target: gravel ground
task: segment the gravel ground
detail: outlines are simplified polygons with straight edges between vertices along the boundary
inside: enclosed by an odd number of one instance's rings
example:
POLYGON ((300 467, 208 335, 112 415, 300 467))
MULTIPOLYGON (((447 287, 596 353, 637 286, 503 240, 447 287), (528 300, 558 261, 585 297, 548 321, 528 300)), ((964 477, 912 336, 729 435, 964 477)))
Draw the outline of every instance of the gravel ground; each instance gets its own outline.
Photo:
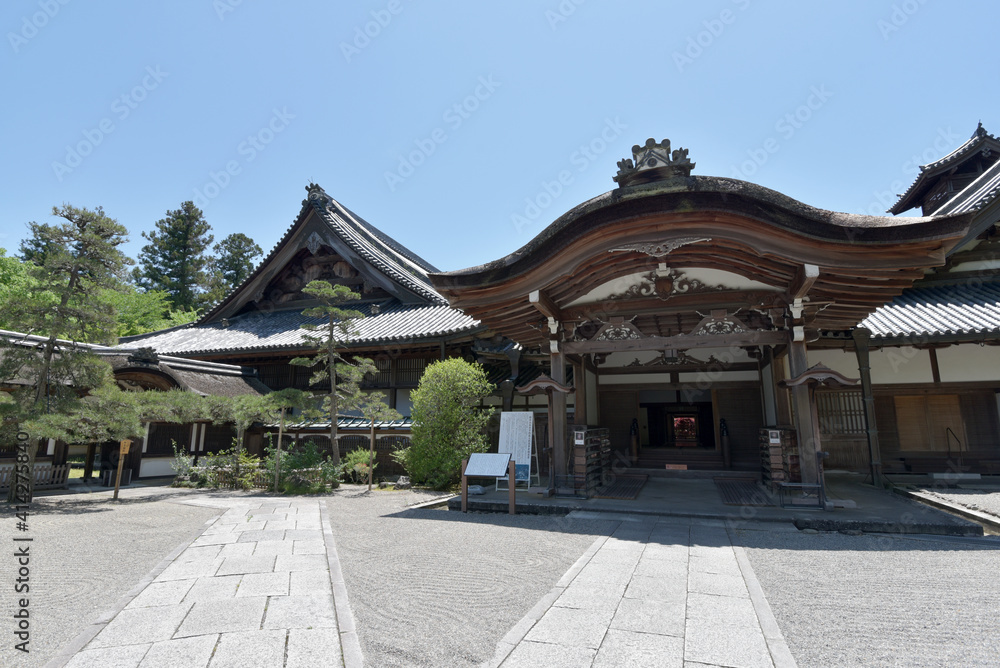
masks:
POLYGON ((600 535, 606 535, 619 525, 618 521, 568 520, 564 518, 451 512, 444 510, 405 510, 406 506, 432 497, 426 492, 381 491, 368 494, 343 488, 327 502, 352 609, 356 618, 366 666, 449 667, 477 666, 492 657, 498 641, 523 617, 600 535))
POLYGON ((974 510, 1000 517, 1000 490, 994 490, 965 488, 953 489, 925 488, 920 491, 942 498, 947 501, 961 505, 974 510))
POLYGON ((747 553, 793 655, 800 666, 997 666, 1000 650, 1000 542, 996 539, 938 539, 900 538, 883 535, 850 536, 837 533, 808 533, 768 530, 737 530, 735 540, 747 548, 747 553))
POLYGON ((0 612, 0 666, 39 667, 136 584, 173 549, 190 538, 194 532, 220 511, 177 504, 169 501, 190 494, 164 495, 160 491, 122 490, 122 501, 115 503, 106 495, 73 495, 38 497, 29 511, 28 532, 17 531, 12 507, 0 504, 0 525, 4 542, 0 555, 0 612), (13 615, 20 597, 13 590, 18 565, 13 555, 15 545, 30 545, 30 590, 28 594, 31 635, 28 654, 15 650, 13 615), (14 543, 12 537, 33 537, 31 543, 14 543))

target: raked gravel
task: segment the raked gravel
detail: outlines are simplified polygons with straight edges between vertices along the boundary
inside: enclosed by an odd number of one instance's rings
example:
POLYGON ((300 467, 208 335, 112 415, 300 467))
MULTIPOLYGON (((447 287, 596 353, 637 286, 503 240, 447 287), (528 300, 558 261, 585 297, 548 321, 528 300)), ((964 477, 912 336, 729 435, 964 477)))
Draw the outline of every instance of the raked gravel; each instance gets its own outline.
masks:
POLYGON ((461 513, 441 509, 407 510, 407 506, 434 496, 422 491, 374 491, 369 494, 347 487, 326 501, 351 605, 357 623, 366 666, 447 667, 477 666, 492 658, 498 641, 550 590, 599 535, 608 535, 620 522, 520 515, 461 513))
POLYGON ((927 488, 920 490, 947 501, 1000 518, 1000 491, 997 487, 987 488, 977 488, 970 486, 962 486, 958 488, 927 488))
POLYGON ((0 647, 0 666, 22 668, 40 666, 146 576, 167 554, 187 540, 211 518, 219 514, 218 510, 175 503, 198 495, 182 490, 165 494, 162 490, 122 490, 120 502, 111 501, 109 493, 36 497, 29 511, 28 532, 17 531, 13 508, 4 503, 0 511, 3 545, 0 553, 0 647), (13 590, 18 566, 15 562, 13 537, 30 537, 29 593, 16 594, 13 590), (28 598, 30 626, 29 654, 15 650, 13 614, 17 600, 23 596, 28 598))
POLYGON ((871 666, 997 666, 1000 652, 1000 540, 990 537, 978 539, 925 538, 867 534, 858 536, 822 532, 813 534, 767 527, 763 530, 735 530, 735 541, 745 546, 749 559, 788 644, 800 667, 871 666))

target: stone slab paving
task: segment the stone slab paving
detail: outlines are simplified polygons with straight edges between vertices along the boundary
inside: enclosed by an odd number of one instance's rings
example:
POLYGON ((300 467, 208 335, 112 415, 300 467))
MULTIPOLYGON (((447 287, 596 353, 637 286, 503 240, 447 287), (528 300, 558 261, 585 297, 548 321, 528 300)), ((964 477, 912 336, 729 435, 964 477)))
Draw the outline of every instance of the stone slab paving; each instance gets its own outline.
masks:
POLYGON ((53 668, 85 668, 89 666, 112 666, 116 668, 145 668, 162 667, 220 668, 255 665, 288 668, 361 667, 361 655, 331 532, 325 526, 326 507, 320 500, 236 497, 215 497, 191 502, 222 511, 190 544, 166 558, 129 600, 88 628, 46 666, 53 668))
POLYGON ((599 538, 562 579, 499 643, 494 658, 485 665, 495 668, 573 668, 607 666, 649 667, 724 666, 731 668, 790 668, 796 666, 742 548, 733 546, 724 523, 673 518, 625 518, 611 536, 599 538))

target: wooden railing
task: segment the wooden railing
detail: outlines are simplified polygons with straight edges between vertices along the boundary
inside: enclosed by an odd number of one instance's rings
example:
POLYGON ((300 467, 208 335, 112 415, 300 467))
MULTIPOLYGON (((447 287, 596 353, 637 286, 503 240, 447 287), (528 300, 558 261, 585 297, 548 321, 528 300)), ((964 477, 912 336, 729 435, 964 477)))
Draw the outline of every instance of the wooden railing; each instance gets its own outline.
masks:
MULTIPOLYGON (((68 484, 69 465, 36 465, 34 469, 34 489, 47 489, 66 488, 68 484)), ((14 472, 14 464, 2 464, 0 468, 0 489, 9 489, 14 472)))

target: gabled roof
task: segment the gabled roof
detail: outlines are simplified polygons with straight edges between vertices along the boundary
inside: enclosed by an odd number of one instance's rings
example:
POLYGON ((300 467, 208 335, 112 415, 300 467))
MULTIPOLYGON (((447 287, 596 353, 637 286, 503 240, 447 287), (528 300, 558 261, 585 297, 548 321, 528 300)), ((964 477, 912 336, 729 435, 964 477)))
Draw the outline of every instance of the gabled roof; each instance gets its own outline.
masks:
POLYGON ((305 188, 309 193, 293 223, 263 261, 245 281, 198 320, 198 324, 217 322, 235 315, 251 302, 258 300, 268 283, 291 259, 300 249, 307 248, 314 253, 323 245, 332 247, 368 280, 406 303, 447 304, 446 300, 432 287, 427 277, 428 272, 437 271, 435 267, 392 238, 378 230, 328 195, 319 185, 310 184, 305 188))
MULTIPOLYGON (((1000 153, 1000 139, 988 133, 980 122, 978 127, 969 140, 955 150, 938 160, 927 164, 920 167, 920 174, 888 212, 897 215, 920 205, 920 199, 924 191, 932 185, 932 180, 969 158, 975 156, 980 150, 988 150, 1000 153)), ((935 212, 935 214, 944 213, 944 210, 935 212)))
MULTIPOLYGON (((298 310, 281 311, 245 313, 221 322, 209 323, 200 322, 149 334, 123 338, 122 344, 147 346, 165 354, 189 356, 285 350, 296 351, 315 347, 303 338, 310 332, 302 327, 306 324, 321 325, 323 319, 306 317, 298 310)), ((367 317, 358 320, 356 334, 344 343, 349 346, 412 342, 474 332, 481 327, 476 320, 446 305, 430 304, 409 305, 394 303, 381 308, 377 314, 372 314, 372 304, 363 304, 353 307, 367 317)))

